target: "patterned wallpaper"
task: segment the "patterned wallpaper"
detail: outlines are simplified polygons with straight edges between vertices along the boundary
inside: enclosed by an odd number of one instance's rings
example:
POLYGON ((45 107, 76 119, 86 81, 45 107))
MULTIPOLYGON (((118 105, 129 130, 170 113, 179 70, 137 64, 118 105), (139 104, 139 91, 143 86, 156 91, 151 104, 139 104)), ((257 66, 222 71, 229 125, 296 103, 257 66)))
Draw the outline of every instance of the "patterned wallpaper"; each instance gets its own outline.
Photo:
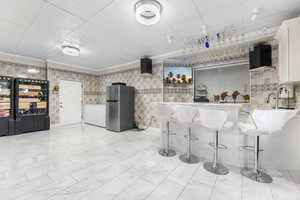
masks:
MULTIPOLYGON (((151 126, 158 127, 158 123, 154 119, 150 125, 150 119, 152 115, 150 103, 157 101, 162 101, 185 102, 193 102, 193 85, 162 86, 162 73, 163 69, 162 65, 156 65, 154 68, 154 72, 152 78, 140 76, 138 69, 131 70, 124 72, 118 72, 106 75, 100 76, 100 85, 101 91, 100 102, 104 104, 105 94, 105 86, 109 85, 113 82, 124 82, 132 86, 136 87, 137 91, 136 102, 136 121, 143 126, 151 126)), ((269 94, 276 92, 278 85, 278 74, 277 70, 268 70, 264 71, 252 72, 250 74, 251 83, 250 87, 252 96, 251 101, 251 105, 246 105, 245 108, 249 107, 254 108, 263 108, 272 106, 265 101, 269 94)), ((187 56, 185 57, 179 57, 189 63, 197 63, 197 65, 202 65, 206 67, 220 62, 219 61, 211 60, 201 60, 201 55, 198 60, 196 55, 192 57, 187 56)), ((248 60, 248 51, 244 51, 239 55, 234 56, 228 55, 224 63, 229 63, 244 60, 248 60)), ((272 42, 269 43, 273 45, 272 58, 273 66, 277 68, 278 62, 278 46, 272 42)), ((300 109, 300 87, 291 86, 295 88, 295 101, 296 108, 300 109)), ((287 103, 284 100, 283 105, 287 103)))
POLYGON ((25 78, 42 79, 46 79, 46 71, 44 67, 43 66, 37 67, 19 64, 10 63, 6 62, 1 62, 0 60, 0 75, 7 76, 18 77, 25 78), (30 68, 38 69, 39 73, 33 74, 28 73, 27 70, 30 68))
MULTIPOLYGON (((271 102, 271 104, 268 104, 267 101, 268 96, 272 93, 276 93, 277 91, 279 79, 278 74, 278 72, 276 68, 278 67, 278 45, 273 45, 272 54, 272 64, 275 68, 275 70, 267 70, 263 71, 251 72, 251 95, 252 99, 251 101, 252 107, 256 107, 263 108, 267 107, 274 106, 275 102, 275 101, 271 102)), ((298 109, 300 108, 300 87, 296 85, 283 85, 288 88, 292 88, 293 92, 293 94, 295 98, 290 100, 289 104, 293 106, 298 109)), ((288 103, 286 99, 281 99, 279 103, 280 105, 287 106, 287 102, 288 103)))
MULTIPOLYGON (((84 103, 89 104, 95 104, 99 103, 99 91, 98 93, 99 85, 99 81, 98 76, 83 74, 75 72, 65 71, 54 69, 48 70, 48 79, 50 82, 50 97, 49 99, 50 105, 49 109, 51 124, 59 124, 59 93, 53 92, 52 90, 54 86, 59 84, 59 80, 67 80, 80 81, 83 83, 84 103)), ((0 62, 0 75, 7 76, 27 78, 39 79, 46 80, 46 71, 44 66, 37 67, 33 66, 17 64, 4 62, 0 62), (34 68, 39 70, 39 73, 35 74, 31 74, 26 71, 30 68, 34 68)))
MULTIPOLYGON (((163 78, 163 64, 155 64, 153 67, 153 75, 142 75, 137 68, 124 71, 116 72, 99 76, 60 70, 50 68, 48 71, 48 78, 50 81, 50 111, 51 123, 55 124, 59 123, 59 93, 53 92, 52 90, 54 86, 59 84, 59 80, 66 80, 79 81, 83 82, 84 104, 101 104, 105 103, 105 91, 107 86, 114 82, 123 82, 136 88, 135 111, 135 120, 140 127, 145 127, 149 126, 156 127, 160 126, 155 118, 152 118, 153 115, 151 103, 161 101, 189 102, 193 102, 193 85, 163 86, 162 80, 163 78)), ((251 88, 252 102, 251 107, 266 107, 271 106, 265 102, 270 93, 275 92, 278 85, 278 73, 275 69, 271 71, 267 71, 251 72, 251 88)), ((2 62, 0 60, 0 66, 1 68, 0 75, 4 75, 16 77, 28 77, 38 79, 45 79, 46 75, 45 68, 34 67, 41 71, 37 74, 32 75, 27 73, 27 68, 33 68, 32 66, 2 62)), ((218 62, 213 60, 201 60, 201 55, 199 58, 186 56, 187 57, 179 57, 190 63, 202 64, 206 66, 212 65, 218 62)), ((300 86, 293 86, 294 88, 295 99, 294 101, 296 108, 300 109, 300 86)), ((273 66, 277 67, 278 59, 278 49, 277 45, 273 45, 273 66)), ((232 57, 228 62, 241 59, 248 59, 247 52, 237 57, 232 57)))
POLYGON ((99 81, 100 83, 98 76, 94 75, 85 74, 76 72, 64 71, 65 70, 51 69, 51 67, 48 71, 48 79, 50 82, 50 100, 49 98, 50 106, 50 116, 51 124, 57 124, 60 122, 59 117, 59 92, 54 92, 53 90, 54 86, 59 85, 59 81, 61 80, 78 81, 82 83, 83 87, 83 104, 98 104, 99 102, 99 81))
POLYGON ((135 121, 139 127, 145 127, 149 126, 158 127, 158 124, 156 120, 152 118, 153 114, 152 111, 152 107, 151 103, 154 102, 162 101, 162 64, 154 64, 152 71, 152 75, 142 75, 139 69, 133 69, 121 72, 118 72, 99 76, 100 84, 100 103, 105 103, 105 98, 106 86, 110 85, 114 82, 121 82, 125 83, 129 86, 133 86, 136 90, 135 103, 135 121))
MULTIPOLYGON (((155 118, 154 115, 151 103, 154 102, 168 101, 183 102, 193 102, 193 85, 175 85, 163 86, 163 64, 155 64, 153 67, 153 71, 152 75, 141 75, 140 70, 138 69, 127 70, 127 71, 113 73, 100 76, 100 103, 105 103, 105 88, 110 85, 114 82, 125 82, 128 86, 132 86, 136 88, 135 107, 135 120, 139 127, 146 127, 150 126, 155 127, 159 127, 159 124, 155 118)), ((173 66, 177 64, 172 64, 173 66)))

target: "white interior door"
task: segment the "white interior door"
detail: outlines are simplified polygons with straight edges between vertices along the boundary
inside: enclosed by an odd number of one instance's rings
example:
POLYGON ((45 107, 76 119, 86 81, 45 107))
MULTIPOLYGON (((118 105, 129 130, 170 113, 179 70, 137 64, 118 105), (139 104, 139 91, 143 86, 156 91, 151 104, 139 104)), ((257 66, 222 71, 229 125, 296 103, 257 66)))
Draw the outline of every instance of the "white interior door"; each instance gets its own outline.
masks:
POLYGON ((65 125, 71 124, 80 123, 82 119, 82 84, 81 82, 71 81, 60 80, 60 89, 59 100, 60 106, 59 104, 60 110, 59 108, 60 116, 60 124, 65 125))

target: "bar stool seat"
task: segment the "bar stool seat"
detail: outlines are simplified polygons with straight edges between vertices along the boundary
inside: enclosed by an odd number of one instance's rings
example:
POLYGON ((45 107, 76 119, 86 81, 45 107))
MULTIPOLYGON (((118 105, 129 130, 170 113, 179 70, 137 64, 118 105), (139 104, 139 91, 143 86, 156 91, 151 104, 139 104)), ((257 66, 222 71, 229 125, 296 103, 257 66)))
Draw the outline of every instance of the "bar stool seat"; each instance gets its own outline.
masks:
POLYGON ((219 132, 226 128, 230 128, 234 125, 233 122, 227 121, 228 115, 228 113, 223 110, 203 109, 199 109, 199 116, 200 124, 205 128, 214 133, 215 133, 215 141, 208 144, 211 146, 213 146, 214 150, 214 160, 210 162, 205 162, 203 166, 206 170, 212 173, 219 175, 225 175, 229 173, 229 171, 224 165, 219 162, 219 149, 227 149, 226 145, 219 144, 219 132))
POLYGON ((248 122, 244 123, 238 123, 241 133, 248 136, 255 138, 255 144, 252 149, 254 152, 254 165, 255 165, 253 169, 244 168, 241 170, 241 174, 246 177, 254 181, 264 183, 272 183, 273 181, 272 177, 263 171, 260 166, 260 152, 262 151, 260 147, 260 136, 267 135, 271 135, 280 132, 287 122, 291 119, 296 115, 298 111, 292 110, 254 110, 252 113, 246 112, 249 115, 248 122))
POLYGON ((184 135, 184 137, 187 143, 187 150, 185 154, 181 154, 179 157, 179 158, 182 162, 192 164, 198 163, 201 161, 200 160, 197 156, 192 154, 191 151, 191 145, 192 141, 194 141, 198 139, 199 138, 195 138, 192 134, 192 126, 193 120, 196 115, 198 112, 197 108, 189 106, 179 105, 178 105, 174 107, 175 112, 174 116, 174 120, 175 120, 180 124, 186 129, 187 129, 188 133, 184 135))
POLYGON ((166 144, 163 148, 162 147, 159 151, 159 154, 166 157, 171 157, 176 155, 176 151, 170 148, 170 136, 175 135, 174 133, 170 133, 170 121, 172 120, 172 116, 174 113, 174 111, 171 106, 164 104, 156 104, 154 108, 154 112, 157 119, 161 122, 160 125, 161 131, 163 138, 163 142, 165 138, 166 144), (165 132, 164 130, 165 128, 165 132))

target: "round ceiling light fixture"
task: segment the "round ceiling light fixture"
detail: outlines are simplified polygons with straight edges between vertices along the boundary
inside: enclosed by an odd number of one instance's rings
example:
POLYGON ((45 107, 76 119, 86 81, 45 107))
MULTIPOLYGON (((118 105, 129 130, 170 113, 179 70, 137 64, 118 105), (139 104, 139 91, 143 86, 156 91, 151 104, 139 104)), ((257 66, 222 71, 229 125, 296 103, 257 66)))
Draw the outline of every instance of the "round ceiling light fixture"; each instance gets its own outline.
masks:
POLYGON ((62 46, 61 45, 62 51, 63 53, 70 56, 79 56, 80 54, 80 50, 79 45, 67 43, 65 41, 62 46))
POLYGON ((252 11, 251 16, 251 21, 255 21, 257 18, 259 14, 259 9, 258 8, 254 8, 252 11))
POLYGON ((159 22, 161 16, 162 8, 161 4, 157 1, 155 0, 139 0, 135 5, 136 20, 140 23, 147 26, 152 25, 153 25, 159 22))
POLYGON ((33 68, 29 68, 28 70, 27 68, 27 72, 31 74, 38 74, 40 71, 37 69, 33 68))

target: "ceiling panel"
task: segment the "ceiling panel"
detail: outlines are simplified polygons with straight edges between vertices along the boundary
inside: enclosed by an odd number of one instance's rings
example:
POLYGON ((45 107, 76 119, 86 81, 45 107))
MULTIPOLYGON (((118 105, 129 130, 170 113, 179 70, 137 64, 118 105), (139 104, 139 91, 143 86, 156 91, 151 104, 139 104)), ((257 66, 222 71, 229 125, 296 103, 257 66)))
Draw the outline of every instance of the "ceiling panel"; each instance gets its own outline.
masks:
POLYGON ((29 26, 34 20, 37 17, 41 10, 46 4, 41 0, 0 0, 1 10, 0 15, 0 19, 5 20, 9 20, 21 26, 29 26))
POLYGON ((1 4, 0 11, 0 51, 45 59, 49 59, 59 62, 98 68, 134 61, 145 55, 154 56, 174 51, 180 49, 185 38, 201 34, 203 23, 207 26, 207 32, 223 31, 225 27, 233 25, 239 30, 245 32, 281 24, 283 20, 300 14, 300 0, 225 0, 212 0, 208 1, 198 0, 159 0, 164 8, 160 22, 156 25, 147 27, 138 23, 135 18, 134 5, 137 0, 25 0, 0 0, 1 4), (66 40, 71 40, 80 43, 82 54, 78 57, 70 57, 61 53, 61 43, 66 40), (250 20, 251 12, 256 6, 261 11, 255 23, 250 20), (173 43, 169 44, 167 40, 167 35, 173 35, 173 43))
POLYGON ((16 47, 22 36, 25 30, 25 28, 21 26, 17 25, 6 20, 0 20, 0 45, 1 49, 0 49, 2 52, 11 53, 15 52, 16 47))
POLYGON ((55 49, 58 44, 65 39, 68 34, 77 26, 83 22, 79 19, 61 11, 50 5, 47 5, 43 10, 41 15, 37 18, 31 26, 24 34, 21 41, 18 46, 17 51, 22 52, 27 55, 35 55, 40 58, 45 58, 49 55, 49 51, 55 49))
POLYGON ((103 9, 108 6, 114 2, 114 0, 46 0, 51 3, 52 3, 58 7, 64 9, 69 12, 75 15, 75 16, 79 16, 79 17, 87 20, 88 19, 92 16, 99 12, 103 9))

